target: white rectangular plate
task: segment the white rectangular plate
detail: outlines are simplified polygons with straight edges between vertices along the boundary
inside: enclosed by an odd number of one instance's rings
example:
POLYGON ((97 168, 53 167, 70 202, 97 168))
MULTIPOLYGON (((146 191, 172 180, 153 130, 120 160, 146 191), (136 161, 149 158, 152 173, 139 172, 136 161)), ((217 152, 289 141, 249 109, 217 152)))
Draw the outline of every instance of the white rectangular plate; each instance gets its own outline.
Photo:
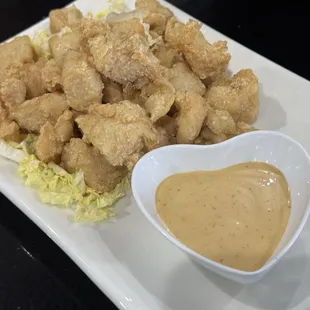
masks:
MULTIPOLYGON (((154 230, 139 211, 130 193, 117 204, 118 217, 109 223, 89 224, 74 224, 70 212, 41 204, 35 192, 23 186, 22 181, 16 174, 16 165, 0 157, 0 190, 47 234, 53 240, 58 244, 89 277, 120 309, 133 310, 162 310, 166 309, 181 310, 212 310, 229 309, 233 310, 270 309, 277 310, 310 308, 310 228, 309 221, 296 243, 282 261, 259 283, 247 286, 235 284, 201 268, 154 230)), ((310 153, 310 82, 273 63, 208 27, 203 25, 203 31, 210 42, 227 39, 232 59, 230 65, 230 71, 235 72, 242 68, 252 68, 260 80, 260 114, 257 124, 258 128, 275 130, 288 134, 303 144, 310 153)), ((76 5, 85 13, 89 11, 97 12, 106 6, 105 0, 77 0, 76 5)), ((22 33, 32 36, 36 29, 46 28, 49 22, 45 20, 22 33)), ((186 21, 190 16, 170 5, 165 3, 181 21, 186 21)), ((132 3, 127 4, 132 8, 132 3)))

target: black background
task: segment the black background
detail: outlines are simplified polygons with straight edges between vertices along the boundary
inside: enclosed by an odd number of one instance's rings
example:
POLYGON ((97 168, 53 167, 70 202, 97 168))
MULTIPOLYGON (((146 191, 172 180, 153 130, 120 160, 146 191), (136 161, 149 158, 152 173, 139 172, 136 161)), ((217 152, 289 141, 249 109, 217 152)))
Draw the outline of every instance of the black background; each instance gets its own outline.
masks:
MULTIPOLYGON (((69 310, 116 309, 112 304, 63 252, 38 228, 13 205, 4 197, 0 193, 0 310, 7 310, 19 309, 24 310, 69 310)), ((278 1, 262 0, 258 1, 242 0, 170 0, 178 7, 214 28, 253 50, 306 78, 310 80, 309 61, 309 51, 307 47, 309 39, 310 14, 305 1, 278 1)), ((0 42, 47 16, 50 9, 66 5, 70 1, 62 0, 0 0, 0 42)))

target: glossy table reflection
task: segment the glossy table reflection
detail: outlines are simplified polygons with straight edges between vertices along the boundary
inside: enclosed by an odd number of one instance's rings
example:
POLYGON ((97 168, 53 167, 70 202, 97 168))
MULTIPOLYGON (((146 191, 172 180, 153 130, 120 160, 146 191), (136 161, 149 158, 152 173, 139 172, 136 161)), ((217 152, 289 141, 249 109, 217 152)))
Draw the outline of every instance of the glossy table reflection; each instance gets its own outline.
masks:
MULTIPOLYGON (((4 197, 0 194, 0 310, 19 309, 23 310, 74 309, 80 310, 105 309, 116 309, 112 304, 63 252, 38 228, 13 205, 4 197)), ((306 8, 306 1, 287 1, 207 0, 170 0, 174 4, 195 17, 246 46, 310 80, 310 74, 307 63, 308 50, 304 45, 309 27, 309 12, 306 8)), ((39 0, 0 0, 0 41, 4 40, 47 16, 50 9, 66 5, 70 1, 62 0, 45 1, 39 0)))

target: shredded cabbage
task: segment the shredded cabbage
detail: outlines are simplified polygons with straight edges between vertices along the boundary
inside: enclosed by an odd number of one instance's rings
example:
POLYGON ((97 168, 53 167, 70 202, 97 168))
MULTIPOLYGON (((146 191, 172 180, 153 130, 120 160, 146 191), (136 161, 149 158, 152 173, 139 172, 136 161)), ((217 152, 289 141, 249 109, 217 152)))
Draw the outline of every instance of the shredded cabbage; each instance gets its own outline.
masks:
POLYGON ((95 222, 109 219, 116 214, 112 210, 112 206, 116 201, 124 196, 128 190, 130 186, 129 176, 125 177, 113 190, 107 193, 99 194, 85 184, 83 171, 80 171, 74 174, 70 174, 62 168, 54 163, 47 164, 37 159, 34 154, 34 146, 37 136, 29 134, 21 144, 10 142, 6 142, 0 139, 0 155, 19 163, 18 174, 25 179, 25 185, 34 188, 38 190, 40 199, 43 203, 55 205, 58 207, 72 207, 75 211, 75 221, 91 222, 95 222))
POLYGON ((50 36, 51 36, 48 30, 44 29, 41 29, 35 32, 33 39, 32 37, 32 44, 34 48, 36 53, 39 57, 44 56, 48 58, 49 60, 51 57, 51 52, 48 40, 49 40, 50 36))
POLYGON ((21 143, 18 143, 10 141, 5 141, 1 139, 0 140, 0 155, 9 159, 16 162, 20 162, 25 156, 27 154, 33 154, 34 152, 34 147, 37 136, 29 133, 21 143))
POLYGON ((8 143, 0 139, 0 155, 6 158, 16 162, 18 163, 19 162, 24 158, 25 154, 22 149, 18 149, 19 144, 14 142, 8 143))
POLYGON ((95 16, 96 19, 100 19, 104 17, 110 13, 121 13, 125 11, 126 11, 126 7, 125 2, 124 0, 109 0, 108 3, 110 3, 109 7, 98 12, 95 16))
POLYGON ((101 194, 97 193, 86 185, 84 181, 84 176, 82 171, 74 174, 70 174, 54 163, 46 164, 38 159, 33 155, 27 155, 20 163, 18 170, 19 175, 25 179, 25 185, 37 189, 41 200, 44 203, 65 207, 72 206, 75 210, 75 220, 80 221, 95 222, 108 219, 115 214, 110 207, 120 198, 124 196, 129 188, 129 177, 125 177, 111 192, 101 194))

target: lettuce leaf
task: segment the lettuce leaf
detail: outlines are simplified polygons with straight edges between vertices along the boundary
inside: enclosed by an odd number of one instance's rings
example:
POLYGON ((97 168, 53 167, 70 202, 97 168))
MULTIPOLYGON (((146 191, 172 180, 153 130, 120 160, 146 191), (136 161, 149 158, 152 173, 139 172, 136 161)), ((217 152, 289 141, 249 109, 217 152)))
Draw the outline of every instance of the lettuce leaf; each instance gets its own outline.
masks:
POLYGON ((27 155, 21 160, 18 170, 19 175, 24 178, 26 186, 32 187, 38 190, 41 202, 54 205, 61 207, 73 207, 75 210, 75 221, 97 222, 108 219, 115 215, 111 207, 117 200, 125 195, 130 186, 129 176, 123 179, 111 192, 100 194, 96 192, 85 184, 83 172, 79 172, 74 174, 70 174, 54 163, 46 164, 38 159, 33 155, 27 155))
POLYGON ((126 11, 126 5, 124 0, 108 0, 109 5, 107 8, 100 11, 95 15, 95 19, 100 19, 106 16, 111 13, 121 13, 125 11, 126 11))
POLYGON ((8 143, 0 139, 0 155, 6 158, 16 162, 18 163, 19 162, 23 159, 25 155, 24 151, 20 148, 19 149, 19 144, 14 142, 8 143))
POLYGON ((34 49, 36 53, 39 57, 43 56, 48 58, 49 60, 51 57, 51 52, 49 44, 49 41, 48 41, 51 35, 47 29, 40 29, 36 31, 33 38, 32 39, 32 44, 34 49))

